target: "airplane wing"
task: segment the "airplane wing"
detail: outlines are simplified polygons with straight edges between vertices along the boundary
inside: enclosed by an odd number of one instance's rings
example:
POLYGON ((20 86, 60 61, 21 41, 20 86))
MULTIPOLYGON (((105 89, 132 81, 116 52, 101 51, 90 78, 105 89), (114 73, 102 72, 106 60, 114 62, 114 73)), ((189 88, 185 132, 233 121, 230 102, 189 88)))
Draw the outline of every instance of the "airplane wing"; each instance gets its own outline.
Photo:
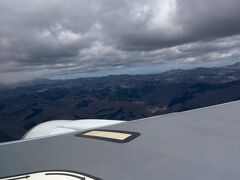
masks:
POLYGON ((14 180, 18 179, 41 180, 61 179, 68 180, 80 179, 85 180, 138 180, 142 179, 171 180, 236 180, 240 179, 240 101, 200 109, 148 118, 82 132, 76 132, 68 134, 36 139, 19 141, 0 145, 0 179, 14 180))

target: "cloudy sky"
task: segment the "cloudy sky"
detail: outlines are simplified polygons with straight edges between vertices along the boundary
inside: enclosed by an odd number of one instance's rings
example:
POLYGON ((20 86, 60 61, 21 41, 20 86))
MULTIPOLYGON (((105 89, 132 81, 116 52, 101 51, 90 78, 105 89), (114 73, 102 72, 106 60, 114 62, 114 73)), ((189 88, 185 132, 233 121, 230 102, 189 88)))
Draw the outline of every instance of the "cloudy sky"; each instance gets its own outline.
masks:
POLYGON ((240 0, 235 0, 0 0, 0 83, 12 83, 39 78, 71 78, 91 76, 99 76, 111 74, 131 74, 154 73, 176 68, 188 68, 202 66, 220 66, 240 61, 240 0))

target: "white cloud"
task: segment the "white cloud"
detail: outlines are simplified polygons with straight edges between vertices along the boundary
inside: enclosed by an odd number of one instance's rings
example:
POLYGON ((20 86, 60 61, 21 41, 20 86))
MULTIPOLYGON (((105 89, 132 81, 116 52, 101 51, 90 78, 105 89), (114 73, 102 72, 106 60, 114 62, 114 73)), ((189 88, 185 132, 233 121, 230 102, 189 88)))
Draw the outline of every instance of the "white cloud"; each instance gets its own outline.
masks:
POLYGON ((239 61, 240 33, 240 5, 239 0, 231 0, 227 2, 222 0, 148 0, 95 0, 91 1, 87 0, 24 0, 20 1, 14 0, 0 0, 0 82, 15 82, 38 77, 52 77, 77 76, 100 75, 109 73, 128 73, 133 69, 135 73, 141 69, 144 74, 144 66, 155 69, 167 70, 163 67, 188 66, 207 66, 211 64, 223 64, 239 61))

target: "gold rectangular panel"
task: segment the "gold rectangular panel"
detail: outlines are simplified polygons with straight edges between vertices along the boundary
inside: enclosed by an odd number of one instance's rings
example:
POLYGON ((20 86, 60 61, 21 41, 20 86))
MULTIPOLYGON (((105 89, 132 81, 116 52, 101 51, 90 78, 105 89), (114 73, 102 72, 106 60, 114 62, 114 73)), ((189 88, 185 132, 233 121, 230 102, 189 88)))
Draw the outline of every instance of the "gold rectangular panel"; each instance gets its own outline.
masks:
POLYGON ((124 140, 130 137, 131 135, 132 134, 122 133, 117 132, 101 131, 96 131, 95 130, 88 132, 83 134, 83 135, 95 137, 107 138, 112 139, 120 140, 124 140))
POLYGON ((94 139, 105 141, 108 141, 116 143, 126 143, 133 140, 134 139, 140 135, 140 133, 136 132, 123 131, 119 130, 106 130, 100 129, 102 130, 92 130, 78 134, 74 135, 77 137, 80 137, 94 139))

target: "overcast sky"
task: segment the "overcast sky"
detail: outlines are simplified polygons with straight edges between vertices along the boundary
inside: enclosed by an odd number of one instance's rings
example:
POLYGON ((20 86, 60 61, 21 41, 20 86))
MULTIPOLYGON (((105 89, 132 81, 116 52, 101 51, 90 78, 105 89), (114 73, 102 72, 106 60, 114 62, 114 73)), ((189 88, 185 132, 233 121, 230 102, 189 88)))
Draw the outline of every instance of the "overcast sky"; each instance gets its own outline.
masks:
POLYGON ((176 68, 188 68, 202 66, 220 66, 240 61, 240 0, 0 0, 0 83, 12 83, 39 78, 71 78, 91 76, 98 76, 112 74, 131 74, 154 73, 176 68))

